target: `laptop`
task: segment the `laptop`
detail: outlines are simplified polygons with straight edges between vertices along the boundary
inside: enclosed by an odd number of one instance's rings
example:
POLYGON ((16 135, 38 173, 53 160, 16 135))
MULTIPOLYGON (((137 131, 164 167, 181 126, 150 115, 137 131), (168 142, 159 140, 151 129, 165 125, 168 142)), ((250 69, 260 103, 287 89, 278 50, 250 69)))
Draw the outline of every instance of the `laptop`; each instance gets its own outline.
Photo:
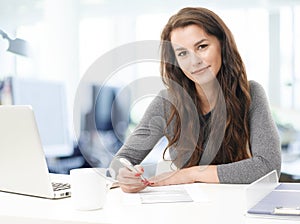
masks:
POLYGON ((66 183, 53 183, 52 176, 49 172, 43 148, 33 110, 29 105, 2 105, 0 108, 0 191, 52 199, 69 197, 71 195, 70 184, 66 183))

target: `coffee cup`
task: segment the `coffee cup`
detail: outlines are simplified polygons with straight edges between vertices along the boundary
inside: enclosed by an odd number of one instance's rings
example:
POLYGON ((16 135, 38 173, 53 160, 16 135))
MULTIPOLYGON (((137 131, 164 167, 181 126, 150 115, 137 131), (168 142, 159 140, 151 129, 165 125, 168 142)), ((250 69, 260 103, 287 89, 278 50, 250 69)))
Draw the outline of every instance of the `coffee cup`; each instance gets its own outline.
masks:
POLYGON ((106 201, 107 195, 108 190, 110 185, 109 181, 107 178, 107 174, 108 170, 105 168, 78 168, 70 170, 71 195, 71 199, 73 207, 78 210, 94 210, 103 208, 106 201))

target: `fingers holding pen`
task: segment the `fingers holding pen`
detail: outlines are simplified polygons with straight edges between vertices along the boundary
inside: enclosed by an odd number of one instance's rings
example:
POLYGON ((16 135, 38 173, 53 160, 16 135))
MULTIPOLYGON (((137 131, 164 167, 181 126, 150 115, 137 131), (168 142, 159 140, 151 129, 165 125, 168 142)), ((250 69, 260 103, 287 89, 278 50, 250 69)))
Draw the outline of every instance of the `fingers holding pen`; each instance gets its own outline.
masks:
POLYGON ((118 174, 117 178, 120 183, 127 184, 135 184, 142 183, 141 180, 141 176, 143 173, 142 168, 136 170, 139 172, 136 172, 129 169, 127 167, 123 167, 119 169, 119 176, 118 174))
POLYGON ((146 186, 149 186, 153 184, 147 180, 149 179, 147 179, 143 176, 144 172, 144 168, 142 166, 138 165, 136 165, 135 168, 136 171, 135 176, 136 176, 140 178, 142 183, 146 186))
POLYGON ((147 187, 144 180, 140 178, 144 171, 142 166, 135 166, 136 171, 133 171, 129 169, 126 167, 120 168, 119 173, 118 177, 117 175, 117 179, 119 182, 120 186, 124 192, 137 192, 142 190, 147 187))

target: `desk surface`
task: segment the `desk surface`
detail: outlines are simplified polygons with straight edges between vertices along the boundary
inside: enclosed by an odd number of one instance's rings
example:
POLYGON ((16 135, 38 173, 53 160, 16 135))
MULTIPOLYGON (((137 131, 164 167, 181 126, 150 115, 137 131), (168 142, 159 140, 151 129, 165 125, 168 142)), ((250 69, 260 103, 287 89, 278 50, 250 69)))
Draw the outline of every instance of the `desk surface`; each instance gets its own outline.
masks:
POLYGON ((201 184, 199 186, 203 192, 207 193, 210 200, 206 202, 163 203, 159 204, 140 204, 131 205, 124 203, 124 193, 118 188, 109 191, 107 203, 103 209, 91 211, 77 211, 73 209, 70 198, 55 200, 44 199, 1 192, 0 195, 0 223, 10 224, 14 223, 31 224, 60 224, 123 223, 140 223, 144 224, 149 223, 162 223, 166 224, 170 223, 174 224, 179 223, 216 223, 245 224, 278 224, 282 223, 286 224, 299 223, 291 220, 285 220, 265 219, 249 217, 245 217, 245 197, 244 190, 246 185, 201 184))

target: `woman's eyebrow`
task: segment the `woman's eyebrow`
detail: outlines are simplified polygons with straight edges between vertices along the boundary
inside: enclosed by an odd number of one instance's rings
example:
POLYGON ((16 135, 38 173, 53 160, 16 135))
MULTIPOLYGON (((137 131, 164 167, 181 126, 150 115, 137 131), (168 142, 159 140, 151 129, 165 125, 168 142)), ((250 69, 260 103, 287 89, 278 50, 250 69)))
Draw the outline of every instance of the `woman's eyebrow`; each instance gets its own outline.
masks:
POLYGON ((179 47, 173 50, 178 51, 182 51, 187 49, 183 47, 179 47))
MULTIPOLYGON (((204 42, 208 40, 209 39, 204 38, 206 39, 202 39, 198 41, 194 44, 194 47, 196 47, 204 42)), ((176 48, 174 48, 174 51, 182 51, 187 49, 185 48, 180 46, 176 48)))
POLYGON ((203 39, 199 41, 197 41, 194 45, 194 47, 196 47, 205 41, 208 41, 208 39, 204 38, 206 39, 203 39))

